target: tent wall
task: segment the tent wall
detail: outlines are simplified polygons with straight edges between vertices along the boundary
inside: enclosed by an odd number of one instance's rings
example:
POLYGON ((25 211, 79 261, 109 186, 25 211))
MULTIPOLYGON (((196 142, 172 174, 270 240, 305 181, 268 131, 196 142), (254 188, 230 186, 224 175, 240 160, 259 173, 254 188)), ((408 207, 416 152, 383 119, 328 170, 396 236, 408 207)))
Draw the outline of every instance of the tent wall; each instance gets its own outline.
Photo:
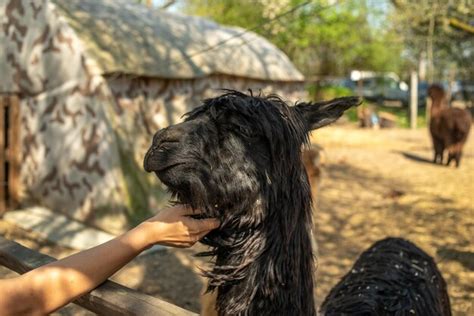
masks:
MULTIPOLYGON (((22 153, 20 177, 21 187, 20 201, 22 205, 41 205, 66 214, 76 219, 100 224, 100 209, 115 209, 113 204, 122 205, 123 188, 118 151, 113 132, 107 122, 104 108, 109 100, 104 97, 106 90, 102 76, 95 74, 93 64, 86 56, 79 40, 73 31, 60 17, 48 1, 8 0, 0 3, 0 13, 3 27, 1 32, 0 48, 7 60, 0 62, 1 67, 0 90, 5 93, 15 93, 20 97, 21 119, 21 135, 22 153)), ((124 221, 119 219, 116 229, 121 227, 124 221)))
POLYGON ((6 58, 0 62, 0 94, 17 94, 20 99, 21 129, 20 206, 40 205, 65 214, 73 218, 116 232, 146 216, 149 209, 157 209, 168 197, 154 176, 143 171, 142 161, 153 134, 156 130, 178 122, 183 114, 199 104, 204 99, 222 93, 219 89, 225 88, 243 91, 251 89, 255 92, 276 93, 288 100, 294 101, 305 98, 302 82, 276 82, 225 75, 212 75, 191 79, 164 79, 148 77, 103 75, 101 69, 86 51, 82 41, 52 3, 46 0, 0 0, 0 55, 6 58))
POLYGON ((120 128, 126 133, 120 138, 124 140, 123 144, 129 148, 135 155, 140 164, 149 145, 153 134, 159 129, 181 121, 184 114, 200 104, 204 99, 222 94, 224 89, 232 89, 240 91, 247 91, 251 89, 256 95, 260 92, 267 94, 274 93, 291 102, 305 99, 304 85, 300 82, 271 82, 224 75, 214 75, 203 78, 175 80, 153 78, 138 78, 131 76, 107 76, 107 83, 115 99, 116 104, 114 116, 119 120, 120 128))

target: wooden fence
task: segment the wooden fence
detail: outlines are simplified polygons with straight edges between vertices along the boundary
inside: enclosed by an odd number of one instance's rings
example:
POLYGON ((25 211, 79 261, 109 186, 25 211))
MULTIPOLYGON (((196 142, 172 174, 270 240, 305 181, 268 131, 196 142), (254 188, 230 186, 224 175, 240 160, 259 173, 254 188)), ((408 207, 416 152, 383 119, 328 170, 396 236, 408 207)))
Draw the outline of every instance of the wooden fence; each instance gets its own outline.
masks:
POLYGON ((20 154, 21 154, 20 141, 20 110, 18 97, 13 95, 0 95, 0 215, 8 208, 14 208, 18 202, 19 186, 20 154))
MULTIPOLYGON (((111 281, 106 281, 96 289, 84 295, 73 302, 78 305, 100 315, 146 315, 169 316, 191 316, 196 314, 151 296, 133 290, 111 281)), ((0 264, 12 270, 22 274, 40 266, 56 261, 54 258, 24 247, 17 243, 4 238, 0 236, 0 264)))

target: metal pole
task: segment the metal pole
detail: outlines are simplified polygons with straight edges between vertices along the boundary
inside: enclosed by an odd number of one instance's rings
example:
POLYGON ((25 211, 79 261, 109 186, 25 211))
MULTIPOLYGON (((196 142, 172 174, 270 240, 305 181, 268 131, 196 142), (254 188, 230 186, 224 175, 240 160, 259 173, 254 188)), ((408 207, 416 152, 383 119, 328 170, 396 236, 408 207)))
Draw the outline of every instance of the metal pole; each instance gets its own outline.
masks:
POLYGON ((418 99, 418 79, 416 71, 412 71, 411 74, 411 78, 410 83, 411 81, 410 98, 410 125, 411 129, 416 129, 417 125, 417 121, 418 99))

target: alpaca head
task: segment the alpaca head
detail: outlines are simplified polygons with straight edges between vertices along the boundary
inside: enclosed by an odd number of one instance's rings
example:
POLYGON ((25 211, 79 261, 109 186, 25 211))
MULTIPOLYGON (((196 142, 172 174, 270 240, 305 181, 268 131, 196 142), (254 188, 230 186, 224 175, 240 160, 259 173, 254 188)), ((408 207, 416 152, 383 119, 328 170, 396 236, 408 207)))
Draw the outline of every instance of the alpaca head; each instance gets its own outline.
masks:
POLYGON ((437 84, 432 84, 428 89, 428 96, 431 98, 432 102, 432 106, 437 107, 439 107, 444 106, 447 101, 446 98, 446 93, 444 89, 441 85, 437 84))
POLYGON ((257 97, 232 91, 219 97, 205 100, 204 104, 187 114, 184 122, 158 131, 154 136, 152 145, 145 157, 144 165, 145 171, 154 172, 181 202, 203 210, 206 216, 218 217, 221 221, 221 227, 207 236, 204 241, 213 247, 211 254, 216 255, 216 264, 213 270, 206 273, 210 280, 210 289, 218 288, 217 308, 221 314, 268 314, 277 308, 284 313, 291 308, 304 314, 311 314, 314 308, 312 299, 307 298, 312 292, 312 261, 309 233, 311 228, 310 191, 301 158, 301 146, 306 142, 309 131, 333 122, 342 115, 345 110, 360 103, 358 98, 351 97, 311 104, 302 102, 292 108, 276 96, 257 97))

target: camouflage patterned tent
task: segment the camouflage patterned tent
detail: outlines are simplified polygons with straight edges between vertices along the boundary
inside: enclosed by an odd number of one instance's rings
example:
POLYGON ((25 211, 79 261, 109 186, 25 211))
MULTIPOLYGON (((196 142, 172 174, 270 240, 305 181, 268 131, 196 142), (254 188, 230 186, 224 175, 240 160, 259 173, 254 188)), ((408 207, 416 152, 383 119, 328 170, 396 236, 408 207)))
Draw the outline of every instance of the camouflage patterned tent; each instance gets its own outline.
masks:
POLYGON ((202 99, 217 94, 219 88, 275 92, 291 100, 301 98, 303 91, 302 76, 284 54, 263 38, 238 28, 223 27, 205 19, 152 10, 125 0, 1 0, 0 8, 0 94, 14 94, 20 97, 21 139, 20 201, 22 205, 41 205, 111 231, 118 231, 145 215, 147 209, 166 197, 154 179, 149 178, 141 169, 141 162, 146 148, 154 131, 176 121, 202 99))

